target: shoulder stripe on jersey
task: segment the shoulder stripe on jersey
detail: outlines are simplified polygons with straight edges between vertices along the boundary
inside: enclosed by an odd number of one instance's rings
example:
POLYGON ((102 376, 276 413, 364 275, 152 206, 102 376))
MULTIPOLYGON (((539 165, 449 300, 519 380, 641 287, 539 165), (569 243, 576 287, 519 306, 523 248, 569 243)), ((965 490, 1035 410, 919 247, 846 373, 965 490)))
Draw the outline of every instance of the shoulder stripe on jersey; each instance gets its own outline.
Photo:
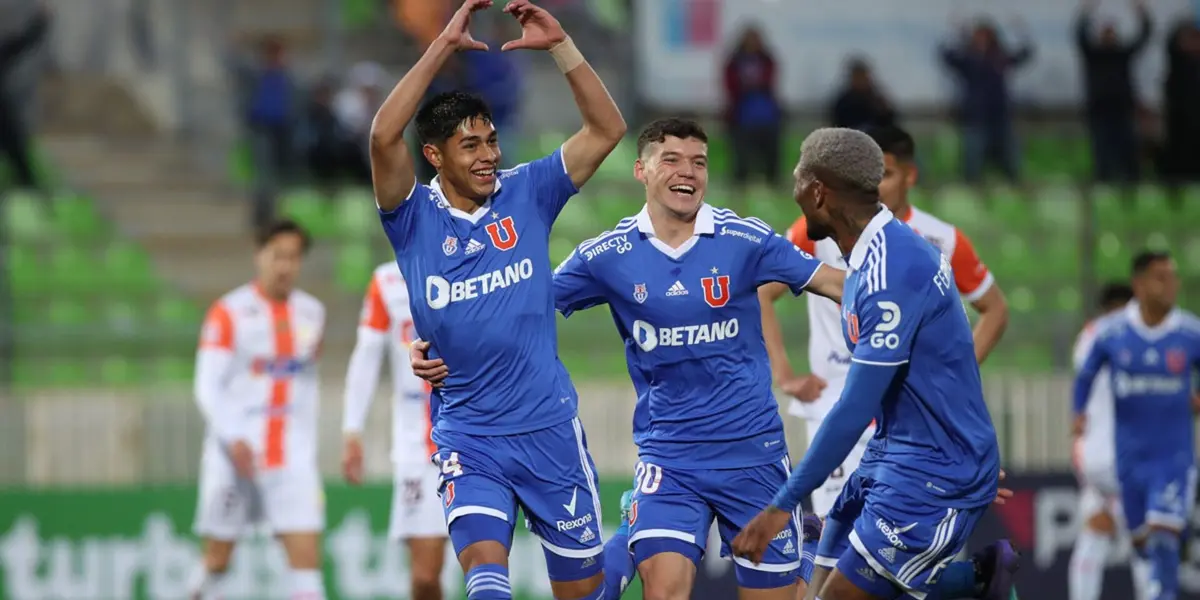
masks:
POLYGON ((867 290, 868 294, 879 292, 887 289, 886 248, 885 233, 881 230, 869 244, 867 252, 867 261, 868 265, 866 274, 867 290))
POLYGON ((757 218, 753 217, 740 217, 734 211, 724 208, 713 208, 714 224, 725 224, 730 223, 742 225, 758 231, 766 235, 770 235, 773 231, 769 225, 757 218))
POLYGON ((636 228, 636 217, 628 217, 618 222, 617 226, 611 230, 603 232, 599 235, 581 242, 577 248, 580 251, 585 251, 597 244, 613 236, 617 235, 626 234, 630 231, 636 228))

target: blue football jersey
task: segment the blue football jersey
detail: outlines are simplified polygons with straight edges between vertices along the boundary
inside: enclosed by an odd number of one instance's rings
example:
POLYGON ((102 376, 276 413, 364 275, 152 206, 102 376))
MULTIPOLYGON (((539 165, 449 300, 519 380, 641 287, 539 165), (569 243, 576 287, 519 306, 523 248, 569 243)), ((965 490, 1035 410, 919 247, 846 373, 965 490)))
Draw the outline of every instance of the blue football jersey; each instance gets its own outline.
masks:
POLYGON ((955 284, 949 261, 938 249, 884 209, 867 226, 850 254, 842 308, 843 333, 854 362, 870 365, 901 365, 901 374, 876 415, 877 427, 860 468, 867 475, 904 493, 936 499, 942 507, 967 508, 992 502, 998 487, 999 453, 995 430, 983 398, 982 386, 969 321, 955 284))
POLYGON ((821 264, 756 218, 740 218, 731 211, 702 205, 695 222, 695 236, 675 250, 656 238, 647 211, 620 221, 616 228, 582 244, 555 271, 556 306, 564 314, 607 303, 625 345, 629 370, 638 398, 634 418, 634 438, 642 458, 678 468, 729 468, 755 466, 776 462, 787 454, 782 423, 773 393, 768 357, 762 336, 757 287, 768 282, 783 282, 799 295, 821 264))
POLYGON ((495 192, 483 206, 469 214, 449 206, 435 177, 429 186, 417 185, 408 199, 394 211, 380 213, 383 226, 405 277, 415 329, 431 345, 430 356, 443 359, 450 372, 443 388, 435 391, 432 401, 438 408, 433 434, 436 442, 441 431, 502 435, 534 431, 573 419, 577 411, 577 394, 558 356, 549 242, 549 230, 568 199, 578 191, 566 172, 560 149, 547 157, 499 173, 495 192))
POLYGON ((1117 465, 1120 472, 1143 469, 1148 465, 1169 463, 1181 466, 1194 464, 1193 417, 1191 400, 1194 390, 1194 372, 1200 365, 1200 322, 1195 315, 1176 308, 1165 321, 1154 327, 1147 326, 1141 316, 1139 305, 1132 301, 1123 310, 1098 321, 1096 340, 1078 375, 1080 383, 1089 386, 1104 367, 1108 367, 1113 398, 1117 465))

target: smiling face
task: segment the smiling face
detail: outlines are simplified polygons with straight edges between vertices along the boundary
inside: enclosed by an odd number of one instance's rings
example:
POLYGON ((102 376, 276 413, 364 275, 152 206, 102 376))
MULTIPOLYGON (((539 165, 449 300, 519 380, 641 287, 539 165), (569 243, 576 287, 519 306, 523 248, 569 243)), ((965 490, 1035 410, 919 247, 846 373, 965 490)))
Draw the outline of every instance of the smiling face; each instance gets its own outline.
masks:
POLYGON ((695 137, 678 137, 666 134, 662 140, 649 143, 635 164, 635 177, 646 186, 648 202, 657 204, 679 218, 689 220, 698 212, 705 195, 708 179, 707 143, 695 137))
POLYGON ((444 187, 451 187, 467 198, 478 201, 483 201, 495 191, 496 173, 501 157, 497 134, 490 120, 477 116, 463 121, 453 135, 440 144, 425 144, 424 149, 425 156, 436 168, 444 187))

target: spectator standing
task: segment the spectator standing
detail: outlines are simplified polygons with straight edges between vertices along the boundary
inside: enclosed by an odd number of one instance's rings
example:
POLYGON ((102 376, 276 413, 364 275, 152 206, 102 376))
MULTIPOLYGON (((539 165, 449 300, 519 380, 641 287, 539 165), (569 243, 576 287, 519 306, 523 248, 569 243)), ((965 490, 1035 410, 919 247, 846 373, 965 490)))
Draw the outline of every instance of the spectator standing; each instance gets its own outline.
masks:
POLYGON ((250 145, 255 172, 254 211, 253 216, 256 227, 269 222, 274 215, 275 199, 279 189, 291 174, 293 163, 292 132, 295 125, 294 110, 296 90, 282 41, 269 37, 261 44, 258 58, 247 60, 236 54, 230 57, 238 92, 240 116, 250 145))
POLYGON ((1100 26, 1098 34, 1093 38, 1092 30, 1097 0, 1083 0, 1076 27, 1076 36, 1083 64, 1086 94, 1087 123, 1092 147, 1095 180, 1106 182, 1132 182, 1139 178, 1138 140, 1136 118, 1137 98, 1132 77, 1132 62, 1147 44, 1152 32, 1152 25, 1149 12, 1143 0, 1133 0, 1139 23, 1138 31, 1133 39, 1123 43, 1119 37, 1114 22, 1105 22, 1100 26))
POLYGON ((49 27, 50 15, 44 4, 40 4, 30 22, 8 38, 0 40, 0 152, 9 164, 16 186, 26 188, 37 188, 38 184, 31 160, 29 137, 27 124, 23 120, 24 111, 19 108, 20 104, 14 96, 11 83, 11 75, 23 57, 31 50, 38 46, 45 37, 49 27))
POLYGON ((345 83, 334 99, 333 110, 343 135, 342 166, 350 177, 362 185, 370 181, 370 172, 368 152, 368 141, 372 121, 383 99, 382 86, 388 76, 381 66, 374 62, 364 61, 352 67, 345 83))
POLYGON ((1010 51, 1001 43, 996 27, 983 21, 972 29, 958 28, 961 39, 942 46, 940 53, 943 62, 957 78, 959 83, 959 118, 962 130, 964 169, 964 178, 971 182, 980 182, 985 165, 995 163, 1011 183, 1019 180, 1019 151, 1013 125, 1008 77, 1012 70, 1026 63, 1032 58, 1033 49, 1027 35, 1022 34, 1022 40, 1016 50, 1010 51))
POLYGON ((304 119, 304 142, 302 146, 306 164, 311 175, 318 185, 329 188, 348 178, 361 185, 370 180, 370 169, 362 148, 363 144, 361 138, 356 145, 354 135, 345 129, 333 110, 334 85, 328 80, 318 83, 311 92, 304 119))
POLYGON ((896 115, 891 104, 876 84, 869 64, 862 57, 849 60, 845 84, 832 103, 829 120, 832 126, 864 130, 880 127, 889 127, 895 125, 896 115))
POLYGON ((1164 177, 1173 182, 1200 182, 1200 30, 1194 22, 1187 20, 1177 24, 1167 42, 1168 71, 1163 94, 1164 104, 1166 138, 1162 169, 1164 177))
POLYGON ((728 58, 724 68, 724 82, 726 94, 726 118, 733 144, 734 179, 740 185, 747 185, 754 170, 758 171, 767 179, 768 185, 779 182, 780 150, 784 128, 782 108, 778 99, 776 61, 766 46, 761 31, 755 27, 748 27, 742 34, 733 52, 728 58))

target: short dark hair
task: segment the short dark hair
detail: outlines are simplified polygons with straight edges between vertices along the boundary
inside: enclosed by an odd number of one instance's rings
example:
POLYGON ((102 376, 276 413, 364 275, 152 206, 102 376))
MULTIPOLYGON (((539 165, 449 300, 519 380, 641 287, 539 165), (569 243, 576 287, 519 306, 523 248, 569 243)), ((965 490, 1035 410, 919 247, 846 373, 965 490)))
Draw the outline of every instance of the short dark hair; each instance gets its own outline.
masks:
POLYGON ((885 154, 891 154, 899 161, 910 162, 915 158, 915 141, 909 133, 895 125, 883 125, 870 128, 866 131, 880 147, 885 154))
POLYGON ((1145 272, 1154 263, 1170 259, 1170 254, 1165 251, 1146 250, 1138 254, 1133 258, 1131 271, 1133 276, 1137 276, 1145 272))
POLYGON ((460 91, 451 91, 438 94, 431 98, 420 108, 415 117, 416 126, 419 139, 424 144, 440 144, 451 138, 462 123, 480 118, 486 123, 492 123, 492 114, 487 104, 480 96, 460 91))
POLYGON ((1099 304, 1101 309, 1106 312, 1116 309, 1126 304, 1133 299, 1133 292, 1131 286, 1124 282, 1110 282, 1101 288, 1099 296, 1099 304))
POLYGON ((673 117, 654 120, 641 131, 637 141, 637 152, 640 157, 648 145, 655 143, 661 143, 668 137, 676 137, 682 139, 693 138, 708 144, 708 137, 702 126, 695 120, 673 117))
POLYGON ((260 249, 264 247, 280 235, 290 234, 294 234, 299 236, 301 240, 301 246, 302 252, 307 253, 311 245, 311 238, 307 230, 295 221, 288 219, 278 219, 267 224, 259 229, 255 237, 256 247, 260 249))

